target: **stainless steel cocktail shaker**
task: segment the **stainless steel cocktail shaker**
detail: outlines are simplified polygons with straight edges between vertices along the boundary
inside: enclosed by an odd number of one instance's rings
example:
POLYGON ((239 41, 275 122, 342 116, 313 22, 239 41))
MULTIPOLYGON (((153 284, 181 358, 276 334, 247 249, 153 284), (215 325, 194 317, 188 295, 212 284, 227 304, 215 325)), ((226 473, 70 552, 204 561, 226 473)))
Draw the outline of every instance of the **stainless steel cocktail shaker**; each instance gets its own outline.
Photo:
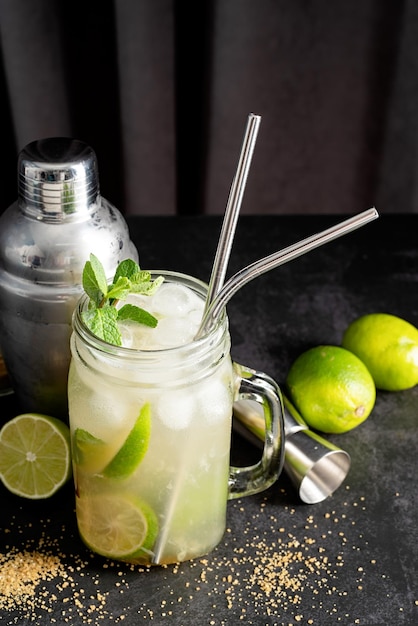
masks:
POLYGON ((72 313, 81 294, 82 270, 91 252, 102 261, 110 281, 119 262, 127 258, 138 260, 137 251, 130 239, 126 222, 118 210, 100 195, 97 159, 93 150, 83 142, 67 138, 49 138, 29 143, 18 156, 18 199, 0 216, 0 346, 21 410, 45 413, 68 419, 67 404, 67 378, 70 359, 69 343, 72 313))

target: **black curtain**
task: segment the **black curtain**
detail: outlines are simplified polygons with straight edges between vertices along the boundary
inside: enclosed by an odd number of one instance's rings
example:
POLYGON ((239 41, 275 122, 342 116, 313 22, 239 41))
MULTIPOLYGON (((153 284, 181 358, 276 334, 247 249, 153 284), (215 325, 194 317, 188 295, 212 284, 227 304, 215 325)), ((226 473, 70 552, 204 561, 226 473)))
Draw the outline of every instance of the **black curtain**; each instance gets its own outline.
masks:
POLYGON ((262 120, 242 208, 242 213, 355 213, 375 204, 380 212, 418 212, 417 186, 418 32, 418 4, 412 0, 232 0, 202 0, 192 3, 176 0, 74 0, 70 3, 53 0, 0 0, 1 71, 0 76, 2 163, 0 183, 0 212, 16 198, 16 166, 18 153, 28 142, 47 136, 70 136, 86 141, 95 149, 98 157, 102 194, 126 214, 211 214, 224 212, 249 112, 261 114, 262 120))

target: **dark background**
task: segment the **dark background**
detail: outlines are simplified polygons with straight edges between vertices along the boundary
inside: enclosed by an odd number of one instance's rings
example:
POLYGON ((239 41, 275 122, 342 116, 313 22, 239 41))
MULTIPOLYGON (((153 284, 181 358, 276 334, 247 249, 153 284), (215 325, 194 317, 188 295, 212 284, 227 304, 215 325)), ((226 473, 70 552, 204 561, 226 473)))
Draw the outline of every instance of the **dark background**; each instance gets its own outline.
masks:
POLYGON ((102 193, 125 214, 172 214, 223 213, 241 144, 248 113, 255 112, 263 117, 242 209, 243 213, 354 213, 374 205, 383 212, 417 212, 418 4, 412 0, 333 0, 203 0, 191 4, 175 0, 115 0, 59 2, 52 0, 0 0, 0 82, 2 167, 0 177, 0 212, 16 198, 16 161, 18 152, 29 142, 47 136, 71 136, 88 142, 98 153, 102 193))

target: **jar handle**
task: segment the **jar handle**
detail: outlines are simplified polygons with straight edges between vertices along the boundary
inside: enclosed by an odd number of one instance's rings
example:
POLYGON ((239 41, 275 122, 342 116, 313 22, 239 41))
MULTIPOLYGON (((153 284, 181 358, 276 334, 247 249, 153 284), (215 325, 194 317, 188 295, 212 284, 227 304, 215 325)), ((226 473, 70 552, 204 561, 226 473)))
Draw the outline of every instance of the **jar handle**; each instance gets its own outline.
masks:
POLYGON ((240 380, 240 385, 236 400, 249 400, 257 402, 263 407, 265 430, 264 446, 261 458, 255 465, 244 467, 230 467, 228 490, 228 499, 233 499, 250 495, 263 491, 272 485, 277 479, 281 472, 284 461, 284 413, 282 396, 279 387, 275 381, 265 373, 253 370, 245 366, 234 363, 234 369, 240 380))

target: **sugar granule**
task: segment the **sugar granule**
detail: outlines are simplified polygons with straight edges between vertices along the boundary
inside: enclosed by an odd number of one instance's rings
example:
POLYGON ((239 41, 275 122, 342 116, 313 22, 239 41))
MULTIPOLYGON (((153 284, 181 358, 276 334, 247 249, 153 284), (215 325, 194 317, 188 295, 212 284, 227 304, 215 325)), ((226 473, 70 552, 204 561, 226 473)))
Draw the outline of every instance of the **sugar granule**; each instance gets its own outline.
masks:
POLYGON ((38 551, 21 551, 13 550, 6 554, 0 553, 0 609, 7 610, 14 609, 19 606, 45 607, 46 599, 36 592, 38 585, 43 581, 50 581, 59 576, 65 578, 66 573, 58 557, 53 555, 45 554, 38 551))

